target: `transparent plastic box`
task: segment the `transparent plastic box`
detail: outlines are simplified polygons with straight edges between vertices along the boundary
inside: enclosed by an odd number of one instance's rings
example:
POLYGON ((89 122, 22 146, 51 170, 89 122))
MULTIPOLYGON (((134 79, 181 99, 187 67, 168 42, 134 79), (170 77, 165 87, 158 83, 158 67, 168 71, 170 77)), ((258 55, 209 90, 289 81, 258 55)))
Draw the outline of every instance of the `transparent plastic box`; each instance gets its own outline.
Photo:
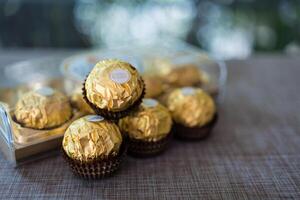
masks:
POLYGON ((48 58, 44 59, 39 59, 21 62, 7 66, 2 69, 0 87, 0 118, 1 116, 0 125, 0 148, 7 160, 16 165, 24 161, 33 155, 37 155, 34 157, 40 157, 42 152, 48 152, 56 148, 60 145, 62 136, 65 129, 69 123, 66 123, 59 127, 47 130, 37 130, 23 127, 13 119, 14 107, 19 97, 25 92, 46 86, 49 86, 64 92, 63 81, 63 77, 58 67, 62 59, 60 58, 48 58))

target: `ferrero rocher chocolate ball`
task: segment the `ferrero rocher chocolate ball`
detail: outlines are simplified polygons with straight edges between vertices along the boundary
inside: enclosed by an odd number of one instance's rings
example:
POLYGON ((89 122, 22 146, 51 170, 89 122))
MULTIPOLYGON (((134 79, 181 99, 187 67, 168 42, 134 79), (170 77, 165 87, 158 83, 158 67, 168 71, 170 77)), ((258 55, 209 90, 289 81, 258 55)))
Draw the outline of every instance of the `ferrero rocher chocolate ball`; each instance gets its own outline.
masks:
POLYGON ((88 115, 86 116, 74 121, 68 128, 65 133, 63 140, 63 148, 67 155, 72 159, 78 160, 83 162, 92 161, 99 158, 105 158, 109 156, 114 156, 118 154, 122 141, 122 137, 120 132, 118 126, 112 122, 106 120, 102 117, 97 115, 88 115))
POLYGON ((75 89, 71 96, 71 102, 74 107, 82 113, 89 114, 94 114, 94 112, 93 110, 84 99, 82 93, 82 88, 80 87, 75 89))
POLYGON ((171 113, 172 117, 175 122, 188 127, 200 127, 205 125, 210 122, 213 118, 216 112, 216 107, 214 101, 211 96, 206 93, 202 89, 190 87, 185 87, 178 89, 174 90, 168 97, 167 106, 171 113))
POLYGON ((165 90, 164 91, 162 94, 155 98, 164 106, 167 106, 167 103, 169 95, 171 94, 173 90, 177 89, 178 88, 173 88, 171 87, 165 90))
POLYGON ((158 76, 143 76, 143 79, 145 83, 146 91, 145 97, 148 98, 153 98, 159 96, 163 91, 163 83, 160 77, 158 76))
POLYGON ((87 100, 98 108, 106 110, 112 112, 124 111, 140 99, 143 93, 144 88, 144 84, 142 79, 137 70, 132 66, 129 63, 114 59, 109 59, 98 62, 88 76, 85 82, 85 88, 87 100))
POLYGON ((159 56, 151 56, 147 57, 143 58, 143 65, 145 66, 144 70, 145 74, 158 75, 164 75, 168 73, 172 68, 172 64, 170 59, 166 58, 163 58, 159 56))
POLYGON ((144 99, 138 110, 127 117, 123 118, 119 121, 119 126, 122 132, 126 133, 131 138, 139 140, 148 141, 157 141, 167 136, 170 132, 172 125, 172 119, 170 114, 168 110, 154 99, 144 99))
POLYGON ((16 104, 14 114, 16 119, 22 126, 35 129, 46 129, 56 127, 64 123, 71 118, 72 114, 72 110, 68 99, 65 95, 60 92, 48 87, 45 87, 23 94, 16 104))
POLYGON ((173 86, 180 87, 189 86, 193 86, 197 84, 199 84, 203 81, 202 78, 203 77, 202 72, 196 65, 192 64, 187 64, 183 65, 179 65, 174 68, 165 76, 164 77, 165 82, 173 86))

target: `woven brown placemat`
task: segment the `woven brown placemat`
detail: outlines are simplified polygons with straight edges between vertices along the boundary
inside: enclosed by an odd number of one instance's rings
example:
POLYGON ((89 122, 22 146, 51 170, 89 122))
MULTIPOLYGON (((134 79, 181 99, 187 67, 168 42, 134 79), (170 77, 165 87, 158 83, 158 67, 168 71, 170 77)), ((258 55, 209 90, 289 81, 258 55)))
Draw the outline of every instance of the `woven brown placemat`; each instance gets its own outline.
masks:
POLYGON ((225 101, 219 106, 219 120, 210 137, 203 141, 190 143, 173 140, 168 150, 162 155, 148 159, 127 158, 118 172, 113 177, 96 181, 86 181, 76 177, 72 173, 59 155, 13 169, 0 154, 0 195, 2 199, 134 199, 293 199, 300 199, 300 96, 299 89, 300 59, 275 55, 277 56, 258 56, 245 61, 229 61, 229 81, 225 101))

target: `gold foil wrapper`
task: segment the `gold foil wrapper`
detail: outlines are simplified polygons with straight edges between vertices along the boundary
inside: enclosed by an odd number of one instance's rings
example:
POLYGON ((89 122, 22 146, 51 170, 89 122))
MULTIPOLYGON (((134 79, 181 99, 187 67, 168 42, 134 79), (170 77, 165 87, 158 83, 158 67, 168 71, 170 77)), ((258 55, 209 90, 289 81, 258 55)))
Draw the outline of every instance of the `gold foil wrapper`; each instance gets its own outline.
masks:
POLYGON ((56 79, 51 79, 35 81, 13 87, 5 88, 0 87, 0 101, 3 102, 7 103, 9 106, 10 110, 13 110, 17 102, 20 98, 24 94, 30 91, 32 91, 38 89, 42 87, 50 87, 59 90, 64 87, 63 86, 64 80, 60 78, 54 78, 56 79))
POLYGON ((123 118, 119 121, 119 126, 122 132, 127 133, 130 138, 138 139, 146 141, 157 141, 163 138, 170 133, 172 125, 172 119, 169 111, 155 100, 151 99, 144 99, 138 110, 127 117, 123 118))
POLYGON ((143 81, 144 79, 146 89, 146 93, 145 97, 148 98, 153 98, 158 96, 162 93, 164 88, 163 87, 163 83, 160 77, 158 76, 143 76, 143 81))
POLYGON ((46 129, 56 127, 64 123, 70 119, 72 115, 72 110, 68 99, 65 95, 60 92, 53 90, 50 88, 46 88, 46 90, 40 90, 31 91, 22 95, 16 104, 14 112, 15 117, 18 122, 23 126, 28 128, 39 129, 46 129), (46 93, 42 92, 46 91, 46 93))
POLYGON ((14 141, 16 144, 25 145, 32 144, 45 141, 51 139, 55 138, 59 138, 63 136, 63 134, 68 127, 74 120, 79 118, 80 117, 79 113, 75 113, 70 120, 57 127, 50 129, 41 130, 23 127, 18 123, 13 121, 12 121, 11 125, 12 125, 14 137, 14 141))
POLYGON ((205 125, 210 122, 213 118, 216 111, 216 107, 212 97, 202 90, 202 89, 190 87, 184 87, 186 88, 176 89, 169 95, 167 105, 171 113, 172 117, 175 122, 183 125, 189 127, 200 127, 205 125))
POLYGON ((75 89, 71 96, 71 104, 80 112, 86 114, 94 114, 94 112, 93 110, 84 99, 82 93, 82 88, 80 87, 75 89))
POLYGON ((91 161, 98 158, 103 158, 112 155, 116 155, 119 151, 122 142, 122 138, 121 134, 117 125, 111 122, 105 120, 99 116, 93 115, 89 115, 74 121, 68 128, 65 133, 63 140, 63 148, 69 157, 76 160, 84 162, 91 161))
POLYGON ((171 87, 167 89, 166 89, 162 94, 155 98, 162 104, 162 105, 167 106, 168 99, 169 95, 177 88, 173 88, 171 87))
POLYGON ((202 82, 202 76, 203 78, 202 72, 196 65, 190 64, 186 64, 184 65, 178 65, 165 76, 164 77, 165 82, 173 86, 180 87, 189 86, 193 86, 202 82))
POLYGON ((157 57, 149 56, 151 57, 146 57, 143 61, 143 63, 145 67, 145 74, 153 75, 157 76, 157 75, 159 76, 168 74, 171 70, 172 69, 172 65, 171 60, 167 58, 157 57))
POLYGON ((88 76, 85 85, 88 100, 99 108, 114 112, 126 110, 130 106, 139 99, 142 94, 144 85, 142 79, 137 70, 133 68, 130 64, 119 60, 104 60, 97 63, 93 69, 88 76))

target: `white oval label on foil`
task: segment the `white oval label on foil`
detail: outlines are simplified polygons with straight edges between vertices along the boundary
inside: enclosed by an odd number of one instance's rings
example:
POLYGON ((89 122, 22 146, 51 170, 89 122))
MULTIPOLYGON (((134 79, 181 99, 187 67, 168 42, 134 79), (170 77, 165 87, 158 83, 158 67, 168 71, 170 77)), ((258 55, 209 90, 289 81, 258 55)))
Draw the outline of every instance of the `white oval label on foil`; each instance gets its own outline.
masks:
POLYGON ((110 79, 116 83, 121 84, 128 82, 131 77, 129 72, 127 70, 119 68, 120 69, 115 69, 110 72, 110 79))
POLYGON ((155 107, 158 103, 156 100, 152 99, 143 99, 143 105, 147 107, 155 107))
POLYGON ((193 95, 195 93, 195 89, 191 87, 185 87, 181 89, 182 94, 185 96, 193 95))
POLYGON ((52 88, 48 87, 43 87, 39 88, 35 91, 39 94, 45 96, 50 96, 54 94, 54 90, 52 88))
POLYGON ((105 119, 101 116, 97 115, 89 115, 85 117, 87 120, 87 121, 92 122, 99 122, 104 120, 105 119))

